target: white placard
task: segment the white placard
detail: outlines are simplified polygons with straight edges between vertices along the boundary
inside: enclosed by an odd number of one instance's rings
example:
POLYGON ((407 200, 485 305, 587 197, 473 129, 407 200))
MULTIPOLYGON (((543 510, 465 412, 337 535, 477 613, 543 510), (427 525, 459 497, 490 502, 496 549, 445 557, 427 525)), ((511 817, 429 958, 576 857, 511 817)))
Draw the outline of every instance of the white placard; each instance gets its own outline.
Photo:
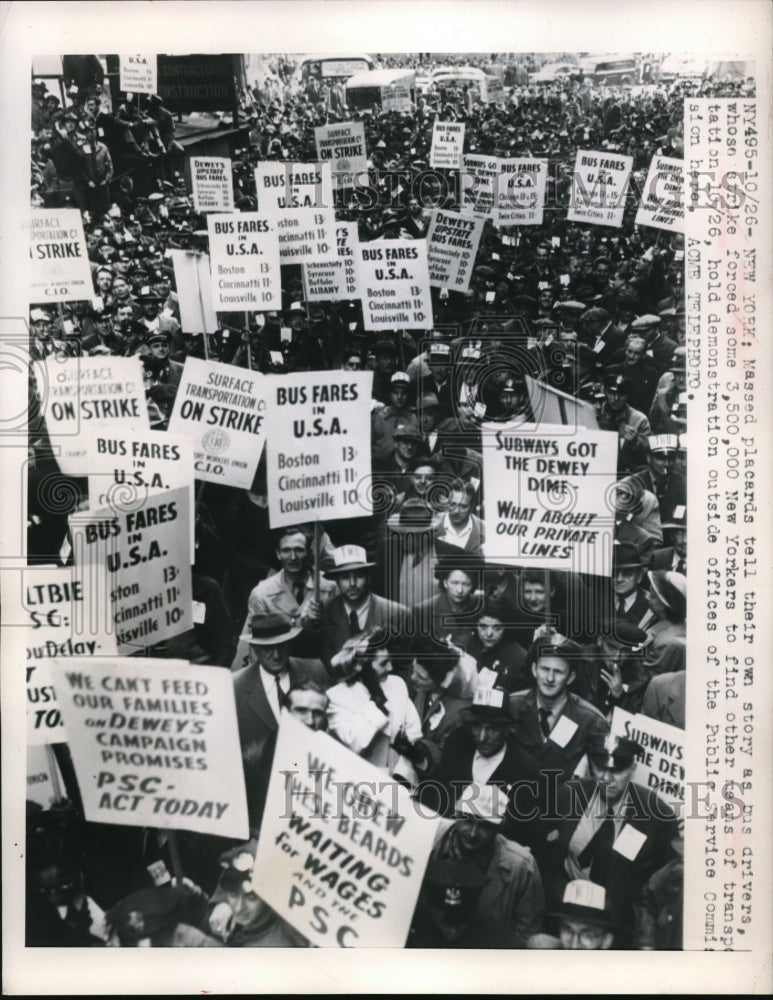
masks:
POLYGON ((248 836, 247 806, 237 727, 233 686, 230 673, 217 667, 195 665, 179 660, 123 657, 52 661, 52 666, 86 818, 89 822, 188 830, 208 834, 244 839, 248 836))
POLYGON ((180 314, 180 324, 183 332, 192 334, 213 333, 219 328, 216 314, 212 302, 212 281, 209 255, 185 250, 170 250, 170 255, 173 263, 180 314))
POLYGON ((362 122, 346 122, 317 127, 314 130, 318 159, 323 162, 331 162, 333 182, 336 188, 355 187, 354 180, 358 175, 367 171, 367 156, 364 125, 362 122))
POLYGON ((207 216, 211 262, 211 283, 214 311, 269 311, 281 305, 278 233, 275 221, 265 213, 251 212, 238 212, 231 214, 211 214, 207 216))
POLYGON ((358 282, 363 305, 364 329, 377 331, 404 328, 430 329, 433 324, 433 313, 430 292, 426 241, 403 239, 373 241, 359 246, 357 252, 358 282))
POLYGON ((685 731, 679 728, 641 714, 633 714, 617 707, 613 711, 611 730, 613 734, 634 740, 642 749, 642 754, 637 759, 633 780, 644 786, 656 789, 659 795, 670 802, 685 801, 685 731))
POLYGON ((232 163, 229 157, 190 157, 190 168, 194 208, 197 213, 220 212, 226 213, 234 211, 232 163))
POLYGON ((461 210, 468 214, 475 214, 484 217, 496 218, 497 210, 497 188, 500 164, 499 158, 491 156, 473 155, 464 155, 463 162, 461 210))
POLYGON ((500 158, 496 192, 497 196, 497 218, 500 225, 541 225, 543 221, 544 207, 548 170, 548 161, 524 158, 500 158))
POLYGON ((277 229, 280 260, 283 264, 329 262, 336 260, 335 216, 333 205, 331 170, 330 163, 294 164, 279 162, 265 162, 257 165, 254 172, 259 210, 273 219, 277 229))
POLYGON ((652 159, 646 180, 641 202, 638 209, 635 221, 636 225, 642 225, 673 232, 684 233, 684 211, 685 165, 683 160, 656 155, 652 159))
POLYGON ((30 209, 30 269, 29 302, 34 303, 93 300, 94 290, 85 239, 82 217, 79 209, 52 208, 48 209, 30 209))
POLYGON ((119 55, 119 89, 125 93, 144 94, 155 94, 158 88, 157 83, 157 55, 119 55))
POLYGON ((247 489, 251 486, 264 444, 266 431, 265 414, 266 378, 260 373, 217 362, 190 357, 186 360, 169 423, 169 432, 193 438, 194 475, 196 479, 247 489))
POLYGON ((567 427, 544 424, 514 423, 510 425, 484 424, 483 466, 485 490, 485 519, 488 537, 486 558, 516 566, 524 566, 610 576, 615 516, 608 507, 616 480, 618 441, 616 433, 583 429, 581 437, 567 433, 567 427))
POLYGON ((269 486, 269 516, 272 529, 316 517, 322 520, 362 517, 372 514, 372 499, 370 493, 371 460, 370 441, 372 372, 331 371, 327 372, 306 372, 266 377, 266 423, 272 429, 267 445, 267 479, 269 486))
POLYGON ((433 211, 427 235, 427 245, 429 276, 430 285, 447 288, 461 292, 467 292, 475 264, 476 256, 484 224, 484 220, 445 210, 438 210, 433 211))
POLYGON ((622 226, 626 195, 633 164, 633 157, 614 152, 586 150, 577 150, 571 189, 571 199, 567 220, 590 224, 618 227, 622 226))
POLYGON ((462 166, 465 131, 465 123, 434 121, 429 163, 432 168, 449 169, 458 169, 462 166))
POLYGON ((311 302, 347 300, 359 298, 356 267, 355 250, 359 243, 358 226, 356 222, 338 222, 335 227, 337 259, 324 263, 304 264, 305 298, 311 302))
POLYGON ((408 790, 393 781, 385 781, 385 774, 324 733, 311 730, 285 712, 281 721, 252 879, 253 890, 317 947, 401 948, 405 945, 423 876, 437 829, 437 822, 414 808, 408 790), (338 887, 354 880, 362 891, 343 903, 338 887))

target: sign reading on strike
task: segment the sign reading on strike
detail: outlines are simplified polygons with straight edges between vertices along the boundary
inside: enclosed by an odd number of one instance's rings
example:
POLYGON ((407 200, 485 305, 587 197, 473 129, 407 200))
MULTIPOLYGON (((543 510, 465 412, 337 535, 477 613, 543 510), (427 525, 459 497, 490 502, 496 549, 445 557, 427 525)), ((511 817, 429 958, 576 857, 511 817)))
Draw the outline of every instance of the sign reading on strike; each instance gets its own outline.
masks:
POLYGON ((458 169, 462 166, 465 129, 465 123, 434 121, 430 154, 430 164, 431 168, 452 169, 458 169))
POLYGON ((224 157, 191 157, 190 167, 194 208, 196 212, 234 212, 232 166, 231 159, 224 157))
POLYGON ((497 211, 497 190, 500 162, 499 158, 477 155, 464 155, 461 208, 466 213, 495 218, 497 211))
POLYGON ((280 261, 285 264, 302 261, 307 263, 332 261, 336 259, 335 222, 330 164, 291 164, 279 162, 264 162, 255 167, 255 180, 259 209, 274 220, 278 235, 280 261))
POLYGON ((641 202, 638 209, 635 221, 636 225, 642 225, 674 232, 684 233, 684 160, 655 155, 651 162, 641 202))
POLYGON ((250 212, 238 212, 230 215, 212 214, 207 216, 211 265, 211 282, 214 311, 271 311, 281 302, 281 288, 278 239, 275 222, 264 213, 250 212))
POLYGON ((544 206, 548 169, 548 160, 536 160, 529 158, 499 158, 499 176, 497 180, 497 218, 500 225, 541 225, 543 221, 544 206))
POLYGON ((622 226, 627 189, 633 163, 633 157, 612 152, 577 150, 572 182, 570 207, 567 216, 568 221, 618 227, 622 226))
POLYGON ((169 424, 169 432, 194 439, 193 452, 195 478, 243 489, 250 489, 265 441, 265 380, 263 374, 221 363, 190 357, 186 359, 169 424))
MULTIPOLYGON (((194 510, 194 480, 192 439, 168 432, 151 430, 139 434, 115 433, 96 433, 86 438, 90 508, 96 509, 108 506, 127 509, 141 507, 151 495, 171 489, 186 488, 189 494, 189 509, 194 510)), ((191 517, 191 563, 195 557, 194 521, 191 517)))
POLYGON ((158 88, 157 81, 157 57, 153 55, 119 55, 119 89, 126 93, 145 94, 155 94, 158 88))
POLYGON ((614 432, 584 429, 581 436, 569 434, 564 426, 518 423, 512 425, 484 424, 483 470, 485 489, 485 519, 491 543, 487 545, 487 554, 493 560, 514 565, 610 576, 615 519, 608 503, 616 480, 618 439, 614 432))
POLYGON ((367 172, 367 157, 364 122, 348 122, 314 128, 318 160, 331 163, 333 182, 336 188, 355 187, 355 179, 359 174, 367 172))
POLYGON ((70 523, 75 563, 74 578, 89 587, 93 574, 99 578, 104 589, 101 596, 111 606, 119 655, 127 655, 192 629, 192 604, 189 520, 192 516, 187 487, 150 496, 141 508, 125 511, 108 508, 71 514, 70 523))
POLYGON ((104 356, 61 358, 51 355, 35 367, 35 374, 48 432, 54 444, 61 448, 58 458, 61 471, 67 475, 82 475, 87 454, 85 440, 79 436, 84 432, 117 430, 124 433, 128 428, 138 432, 150 430, 141 364, 138 357, 108 357, 104 356))
POLYGON ((644 786, 654 789, 669 802, 684 801, 685 795, 685 731, 679 728, 641 714, 634 715, 616 707, 613 712, 611 728, 613 734, 634 740, 642 749, 642 753, 637 759, 633 780, 644 786))
POLYGON ((485 220, 470 218, 459 213, 442 210, 434 210, 427 235, 428 264, 430 284, 439 287, 445 287, 465 293, 468 289, 485 220))
POLYGON ((364 329, 377 330, 401 328, 431 328, 433 324, 433 311, 430 293, 427 245, 424 240, 395 239, 374 241, 357 247, 357 262, 358 282, 363 305, 364 329))
POLYGON ((48 664, 50 658, 88 655, 103 656, 115 654, 116 646, 112 625, 112 616, 106 615, 106 605, 97 599, 100 595, 85 588, 82 581, 75 579, 72 568, 50 567, 33 567, 23 571, 24 607, 29 617, 26 654, 27 742, 29 746, 67 741, 48 664), (95 619, 101 611, 104 620, 100 626, 95 619))
POLYGON ((355 249, 359 243, 358 225, 354 222, 347 223, 339 222, 335 225, 337 259, 324 263, 304 264, 305 296, 308 301, 333 301, 354 299, 359 297, 355 260, 355 249))
POLYGON ((404 947, 438 823, 414 809, 409 792, 394 781, 385 781, 385 774, 322 732, 312 731, 284 712, 281 721, 252 879, 253 890, 299 931, 318 947, 404 947))
POLYGON ((86 246, 82 218, 79 209, 30 209, 30 274, 29 301, 35 303, 65 301, 94 300, 94 290, 86 246))
POLYGON ((314 517, 323 520, 362 517, 372 514, 370 430, 372 372, 329 371, 296 373, 267 377, 266 419, 272 433, 267 445, 267 478, 269 486, 269 514, 271 527, 276 528, 314 517))
POLYGON ((191 830, 200 833, 243 839, 248 836, 246 798, 237 728, 233 686, 229 672, 216 667, 194 665, 180 660, 140 658, 54 660, 52 665, 86 819, 91 822, 191 830))

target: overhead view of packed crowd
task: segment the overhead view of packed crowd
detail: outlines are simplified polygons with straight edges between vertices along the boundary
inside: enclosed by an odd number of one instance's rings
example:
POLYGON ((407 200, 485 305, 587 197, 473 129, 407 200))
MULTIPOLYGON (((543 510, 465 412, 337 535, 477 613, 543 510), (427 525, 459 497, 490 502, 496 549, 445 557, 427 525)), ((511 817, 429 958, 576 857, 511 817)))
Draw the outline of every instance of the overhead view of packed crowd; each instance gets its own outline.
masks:
MULTIPOLYGON (((528 82, 545 58, 498 59, 504 91, 495 103, 450 78, 412 95, 411 111, 348 105, 344 81, 295 75, 296 56, 270 58, 259 82, 239 87, 232 121, 213 119, 212 129, 229 133, 235 211, 256 211, 254 168, 264 161, 316 162, 315 126, 362 121, 369 167, 359 186, 335 190, 335 220, 356 224, 360 241, 425 241, 435 210, 461 211, 460 171, 429 167, 434 122, 465 123, 464 153, 548 161, 543 223, 505 227, 486 218, 468 290, 431 287, 433 322, 427 329, 367 330, 360 299, 308 302, 301 264, 282 265, 282 301, 274 311, 217 313, 218 330, 183 329, 171 250, 208 251, 207 218, 193 209, 183 121, 158 95, 110 94, 102 59, 67 57, 61 96, 33 77, 31 199, 35 208, 80 210, 93 283, 92 299, 30 305, 30 357, 137 357, 141 363, 151 428, 166 431, 188 357, 272 375, 324 371, 372 371, 370 427, 373 514, 271 529, 265 455, 249 489, 197 482, 192 597, 199 612, 191 629, 143 652, 231 671, 245 784, 251 839, 245 843, 201 833, 87 822, 67 744, 54 745, 63 795, 49 805, 27 800, 27 944, 33 946, 308 947, 309 939, 263 900, 250 881, 283 715, 328 735, 405 788, 438 828, 405 942, 414 948, 681 949, 682 941, 683 832, 677 786, 643 786, 633 778, 644 748, 613 723, 616 710, 684 731, 687 652, 687 322, 684 297, 684 237, 675 232, 634 223, 652 156, 684 157, 683 97, 749 94, 747 82, 659 83, 649 67, 636 83, 600 83, 573 73, 541 87, 528 82), (589 425, 617 436, 611 576, 508 563, 508 541, 485 524, 483 456, 492 424, 511 430, 541 420, 540 388, 589 425), (568 221, 575 156, 580 149, 634 158, 620 227, 568 221)), ((27 553, 29 565, 69 565, 69 515, 88 506, 87 479, 64 474, 31 376, 27 553)), ((423 71, 462 59, 391 57, 376 60, 376 68, 423 71)))

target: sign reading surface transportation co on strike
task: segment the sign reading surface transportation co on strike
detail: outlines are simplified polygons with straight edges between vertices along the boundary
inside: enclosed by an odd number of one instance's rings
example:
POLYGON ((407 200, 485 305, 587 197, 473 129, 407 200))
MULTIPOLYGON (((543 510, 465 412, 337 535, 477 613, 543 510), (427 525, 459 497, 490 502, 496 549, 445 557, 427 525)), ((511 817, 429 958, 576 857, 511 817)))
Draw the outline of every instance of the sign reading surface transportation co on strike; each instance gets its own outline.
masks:
POLYGON ((371 483, 370 418, 372 372, 329 371, 325 372, 305 372, 266 377, 266 421, 272 430, 267 445, 267 470, 270 525, 274 528, 317 517, 321 520, 363 517, 372 513, 371 483))
POLYGON ((178 659, 122 658, 58 659, 51 663, 86 818, 90 822, 179 829, 241 839, 248 837, 246 798, 237 727, 233 686, 229 672, 217 667, 194 665, 178 659))
POLYGON ((196 479, 248 490, 251 486, 264 444, 266 431, 265 416, 265 377, 260 373, 221 363, 190 357, 186 359, 169 424, 169 432, 193 438, 194 474, 196 479))
POLYGON ((93 300, 94 291, 81 214, 78 209, 30 209, 30 273, 29 302, 36 303, 93 300))
POLYGON ((487 556, 498 563, 610 576, 614 529, 613 492, 616 481, 618 441, 617 433, 582 428, 582 435, 567 433, 567 426, 515 423, 511 425, 484 424, 483 468, 485 491, 485 520, 491 541, 487 543, 487 556))

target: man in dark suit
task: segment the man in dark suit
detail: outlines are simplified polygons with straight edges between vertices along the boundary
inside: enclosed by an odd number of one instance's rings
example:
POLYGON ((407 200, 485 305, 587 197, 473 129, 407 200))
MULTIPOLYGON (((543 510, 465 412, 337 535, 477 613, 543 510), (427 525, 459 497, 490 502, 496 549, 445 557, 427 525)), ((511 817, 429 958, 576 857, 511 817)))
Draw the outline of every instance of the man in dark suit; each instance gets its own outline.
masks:
POLYGON ((635 545, 625 542, 616 542, 614 546, 612 579, 614 591, 615 617, 637 626, 649 615, 649 604, 645 591, 639 586, 645 574, 645 566, 635 545))
POLYGON ((618 363, 611 364, 607 371, 610 375, 624 375, 633 382, 628 397, 628 402, 631 407, 644 414, 648 413, 653 400, 660 373, 652 360, 646 356, 647 347, 645 338, 638 333, 630 332, 627 338, 624 351, 618 363))
POLYGON ((682 504, 677 504, 670 513, 666 515, 662 521, 663 532, 670 532, 671 545, 654 551, 649 566, 650 570, 672 570, 687 576, 686 560, 687 556, 687 517, 686 506, 682 504))
POLYGON ((281 710, 285 707, 289 689, 311 679, 325 691, 330 685, 330 679, 322 663, 315 659, 300 659, 289 656, 289 645, 301 631, 300 626, 293 626, 286 615, 275 613, 253 616, 250 633, 240 637, 249 643, 251 663, 233 675, 237 720, 246 780, 250 826, 259 825, 263 810, 281 710))
POLYGON ((334 565, 325 570, 325 576, 337 583, 340 593, 328 603, 324 610, 321 649, 324 662, 328 663, 352 635, 380 626, 386 630, 390 652, 397 654, 405 651, 409 639, 413 632, 412 614, 407 607, 374 594, 371 589, 371 572, 376 564, 368 561, 365 549, 356 545, 345 545, 332 551, 334 565))
POLYGON ((556 835, 549 843, 549 854, 541 866, 548 903, 560 902, 566 882, 579 878, 587 879, 605 888, 608 907, 617 927, 615 945, 619 948, 630 947, 634 908, 648 879, 675 856, 672 843, 678 836, 677 820, 672 808, 652 790, 633 783, 632 778, 641 749, 633 740, 609 734, 591 738, 588 752, 591 778, 570 782, 566 801, 560 807, 556 835))

